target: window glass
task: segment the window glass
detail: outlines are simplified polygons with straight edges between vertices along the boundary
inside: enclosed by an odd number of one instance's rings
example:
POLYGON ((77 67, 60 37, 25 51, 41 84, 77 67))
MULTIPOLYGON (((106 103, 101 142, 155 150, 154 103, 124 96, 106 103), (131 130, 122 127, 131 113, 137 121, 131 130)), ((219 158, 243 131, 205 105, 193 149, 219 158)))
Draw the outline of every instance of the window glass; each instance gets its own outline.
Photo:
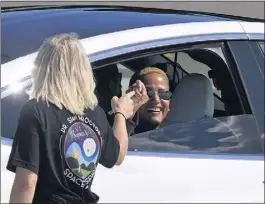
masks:
MULTIPOLYGON (((208 71, 212 70, 206 65, 193 59, 187 54, 183 52, 178 52, 177 62, 182 66, 182 68, 189 73, 199 73, 204 75, 209 78, 209 79, 213 86, 214 93, 221 97, 221 92, 215 88, 213 84, 213 80, 208 76, 208 71)), ((164 55, 166 56, 174 62, 175 54, 176 53, 169 53, 164 55)), ((185 77, 185 75, 187 74, 183 73, 185 77)))
POLYGON ((259 44, 261 49, 264 55, 265 52, 264 51, 264 41, 259 41, 258 44, 259 44))
MULTIPOLYGON (((177 107, 178 101, 171 101, 171 110, 165 120, 155 129, 131 135, 129 138, 129 150, 134 151, 159 151, 181 153, 189 152, 190 153, 200 153, 204 152, 213 153, 246 154, 258 154, 262 153, 262 147, 253 115, 244 115, 242 110, 239 96, 235 84, 240 85, 240 81, 234 82, 234 78, 231 74, 230 69, 237 69, 229 65, 223 53, 224 47, 220 46, 209 45, 209 47, 192 49, 184 49, 178 52, 173 52, 161 54, 174 65, 177 61, 175 76, 177 84, 185 75, 192 73, 199 73, 205 75, 210 81, 212 85, 214 96, 214 115, 205 117, 204 112, 199 117, 195 116, 192 118, 193 112, 197 113, 204 109, 196 106, 196 100, 193 104, 198 108, 190 107, 182 111, 172 111, 173 107, 177 107), (185 118, 185 115, 191 115, 191 119, 186 119, 181 120, 182 115, 185 118)), ((186 105, 185 98, 182 103, 186 105)), ((187 95, 189 91, 187 87, 187 95)), ((138 123, 141 124, 141 119, 138 123)))
MULTIPOLYGON (((189 73, 199 73, 205 75, 210 81, 211 82, 214 93, 221 98, 221 91, 219 90, 214 86, 213 79, 209 78, 208 72, 211 70, 210 67, 203 63, 197 61, 193 59, 185 53, 178 52, 180 53, 177 54, 179 55, 178 59, 178 63, 181 64, 184 69, 189 73)), ((225 109, 224 104, 221 100, 216 97, 214 97, 215 109, 224 111, 225 109)))
MULTIPOLYGON (((180 51, 158 54, 168 60, 169 64, 166 69, 169 74, 175 71, 175 78, 170 75, 170 79, 174 79, 177 87, 179 82, 186 75, 193 73, 200 73, 207 77, 211 83, 214 96, 214 116, 207 116, 209 108, 200 108, 194 101, 194 106, 184 109, 175 113, 174 107, 183 104, 187 105, 184 98, 179 104, 178 101, 171 101, 171 110, 165 120, 159 125, 158 129, 151 129, 143 131, 138 131, 130 136, 129 145, 130 150, 147 151, 191 152, 200 152, 229 153, 236 154, 240 153, 255 154, 261 153, 262 151, 253 115, 244 115, 239 96, 236 88, 236 84, 240 86, 240 82, 234 83, 234 77, 229 70, 237 68, 229 65, 226 57, 230 55, 224 55, 223 50, 226 49, 220 44, 215 46, 211 45, 199 48, 183 49, 180 51), (185 115, 191 115, 191 119, 184 119, 185 115), (201 116, 192 116, 198 114, 202 109, 201 116), (175 63, 176 69, 173 68, 175 63)), ((160 63, 159 58, 155 54, 154 57, 160 63)), ((139 118, 139 125, 143 124, 139 118)), ((186 93, 189 94, 188 85, 186 93)), ((148 125, 145 120, 144 127, 148 125)), ((196 93, 190 90, 190 93, 196 93)))
MULTIPOLYGON (((209 78, 210 81, 212 84, 213 89, 214 93, 221 97, 221 92, 218 90, 216 88, 213 83, 213 81, 208 75, 208 73, 211 69, 207 65, 197 61, 193 59, 187 54, 182 52, 178 52, 178 56, 177 61, 188 73, 198 73, 202 74, 209 78)), ((219 102, 221 103, 220 100, 219 102)), ((223 107, 223 104, 222 105, 223 107)))
MULTIPOLYGON (((225 104, 220 99, 222 98, 221 94, 221 90, 218 90, 214 84, 213 79, 209 77, 209 76, 208 72, 212 69, 209 66, 203 63, 191 58, 187 53, 183 52, 177 52, 177 62, 184 69, 186 73, 182 72, 178 72, 176 78, 180 76, 182 76, 180 78, 186 75, 191 73, 199 73, 205 75, 210 81, 212 85, 213 91, 215 93, 214 102, 215 108, 216 110, 225 111, 225 104)), ((222 49, 214 48, 206 48, 218 54, 224 61, 226 63, 224 56, 221 50, 222 49)), ((176 53, 168 53, 163 55, 167 57, 173 62, 175 61, 175 55, 176 53)))
POLYGON ((159 128, 159 129, 146 132, 129 137, 129 151, 158 151, 179 153, 183 153, 187 152, 192 153, 206 153, 245 154, 262 154, 262 148, 260 139, 257 136, 255 121, 252 115, 243 115, 239 116, 231 116, 224 118, 209 118, 195 122, 174 124, 159 128))

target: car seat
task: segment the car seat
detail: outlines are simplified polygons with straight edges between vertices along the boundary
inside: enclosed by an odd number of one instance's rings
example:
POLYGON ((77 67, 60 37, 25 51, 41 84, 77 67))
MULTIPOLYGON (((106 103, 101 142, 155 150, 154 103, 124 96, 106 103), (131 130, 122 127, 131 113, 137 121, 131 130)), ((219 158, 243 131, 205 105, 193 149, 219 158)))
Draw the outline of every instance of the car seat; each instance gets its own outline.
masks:
POLYGON ((168 125, 173 123, 194 121, 197 120, 208 117, 213 117, 214 109, 214 99, 212 86, 208 78, 201 74, 196 73, 192 73, 182 78, 175 90, 172 96, 170 106, 170 110, 165 120, 160 126, 168 125))

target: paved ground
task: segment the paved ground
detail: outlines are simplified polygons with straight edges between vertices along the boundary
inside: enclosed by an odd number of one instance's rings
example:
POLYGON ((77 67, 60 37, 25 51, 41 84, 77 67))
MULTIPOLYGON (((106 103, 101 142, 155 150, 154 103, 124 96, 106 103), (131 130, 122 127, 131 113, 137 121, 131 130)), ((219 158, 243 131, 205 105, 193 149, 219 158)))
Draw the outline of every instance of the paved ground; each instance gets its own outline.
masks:
MULTIPOLYGON (((183 2, 177 1, 173 2, 169 1, 165 2, 159 1, 154 1, 150 2, 146 1, 144 2, 136 1, 132 2, 128 1, 114 1, 110 2, 106 1, 105 2, 101 1, 95 2, 84 2, 77 1, 73 4, 80 5, 80 4, 87 5, 117 5, 134 6, 149 7, 171 9, 187 10, 202 11, 229 14, 242 16, 259 18, 264 19, 264 2, 260 1, 251 2, 249 1, 240 1, 242 2, 236 1, 231 2, 227 1, 225 2, 217 1, 191 2, 187 1, 183 2)), ((45 2, 36 2, 38 1, 32 2, 28 1, 24 2, 15 1, 17 2, 7 1, 1 1, 1 7, 28 5, 60 5, 72 4, 74 3, 69 1, 59 2, 52 2, 52 0, 49 0, 45 2)))

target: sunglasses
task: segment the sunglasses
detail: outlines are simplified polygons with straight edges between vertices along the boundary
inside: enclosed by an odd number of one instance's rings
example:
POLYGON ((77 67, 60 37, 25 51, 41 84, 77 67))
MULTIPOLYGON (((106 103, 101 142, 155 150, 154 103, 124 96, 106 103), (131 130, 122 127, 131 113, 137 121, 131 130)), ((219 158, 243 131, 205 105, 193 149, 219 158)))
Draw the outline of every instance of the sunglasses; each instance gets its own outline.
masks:
POLYGON ((171 99, 172 93, 170 91, 163 89, 154 90, 153 88, 147 87, 146 88, 148 97, 151 98, 154 96, 154 95, 156 91, 160 99, 164 100, 168 100, 171 99))

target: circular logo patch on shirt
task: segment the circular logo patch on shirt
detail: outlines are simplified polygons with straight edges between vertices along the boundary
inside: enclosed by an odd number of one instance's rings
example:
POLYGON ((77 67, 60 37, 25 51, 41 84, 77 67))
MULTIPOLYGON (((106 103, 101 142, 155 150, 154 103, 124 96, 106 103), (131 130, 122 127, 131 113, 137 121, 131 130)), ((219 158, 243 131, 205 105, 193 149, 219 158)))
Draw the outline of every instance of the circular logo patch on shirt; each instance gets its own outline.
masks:
POLYGON ((74 174, 80 178, 84 179, 92 173, 95 170, 98 157, 99 157, 100 147, 100 143, 98 137, 91 127, 81 122, 77 122, 72 124, 68 130, 65 137, 64 148, 64 156, 67 164, 69 168, 74 174))

